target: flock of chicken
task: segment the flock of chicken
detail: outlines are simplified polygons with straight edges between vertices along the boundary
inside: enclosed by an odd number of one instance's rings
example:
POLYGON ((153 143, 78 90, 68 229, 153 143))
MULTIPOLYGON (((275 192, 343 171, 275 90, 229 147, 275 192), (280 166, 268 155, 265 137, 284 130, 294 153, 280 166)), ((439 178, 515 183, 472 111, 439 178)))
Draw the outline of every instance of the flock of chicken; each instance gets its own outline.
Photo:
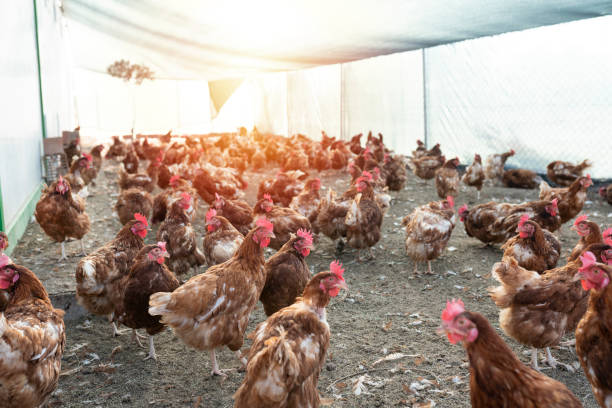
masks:
MULTIPOLYGON (((407 255, 417 263, 436 259, 445 249, 455 225, 455 198, 459 188, 458 158, 446 160, 438 145, 428 151, 421 142, 409 160, 386 149, 382 136, 369 134, 363 147, 360 134, 345 142, 323 135, 318 143, 302 135, 286 138, 243 129, 237 134, 209 135, 173 141, 170 134, 127 143, 116 137, 103 158, 121 162, 117 181, 121 191, 114 208, 123 226, 112 241, 86 255, 84 250, 76 271, 77 299, 90 313, 108 317, 116 336, 119 323, 131 329, 133 338, 140 343, 139 329, 146 329, 150 346, 146 359, 156 359, 153 337, 168 325, 187 346, 209 351, 213 375, 226 376, 217 364, 215 350, 226 345, 245 366, 246 376, 234 396, 235 407, 319 407, 317 381, 331 339, 325 307, 346 286, 342 264, 334 260, 327 269, 312 276, 306 262, 316 237, 322 234, 337 242, 338 253, 347 245, 357 250, 357 261, 373 257, 372 248, 381 238, 381 224, 391 201, 390 191, 401 191, 407 179, 407 163, 418 178, 434 179, 440 200, 420 206, 404 218, 407 255), (309 171, 345 168, 351 175, 350 187, 338 197, 331 188, 323 195, 319 178, 307 176, 309 171), (277 175, 260 183, 254 208, 240 198, 247 185, 242 172, 271 165, 280 167, 277 175), (246 355, 240 354, 250 314, 260 300, 268 317, 251 335, 252 345, 246 355), (200 198, 210 206, 205 215, 206 230, 202 245, 192 224, 200 198), (160 224, 154 244, 144 244, 150 224, 160 224), (266 246, 278 251, 266 260, 263 253, 266 246), (178 279, 194 270, 193 276, 184 282, 178 279), (206 273, 196 274, 201 265, 207 265, 206 273), (154 197, 150 196, 156 186, 162 190, 154 197)), ((608 373, 612 359, 609 340, 611 291, 607 289, 612 270, 612 227, 603 232, 583 214, 573 224, 580 238, 565 266, 556 267, 562 249, 553 232, 581 212, 591 180, 581 175, 588 162, 576 166, 558 161, 548 165, 549 180, 566 187, 552 188, 542 181, 539 201, 516 204, 491 202, 457 209, 468 235, 488 244, 503 243, 504 258, 492 268, 500 286, 489 291, 500 311, 500 325, 509 336, 534 349, 533 365, 537 369, 536 348, 546 348, 550 365, 556 364, 549 350, 566 333, 576 330, 576 350, 600 406, 612 407, 612 382, 608 373)), ((44 404, 57 385, 65 342, 63 311, 53 308, 45 288, 31 270, 15 264, 4 253, 0 258, 0 400, 5 407, 29 407, 44 404)), ((476 407, 573 407, 581 404, 565 386, 522 364, 482 315, 466 311, 461 301, 452 300, 442 314, 442 328, 452 343, 463 342, 470 359, 472 405, 476 407)), ((102 168, 104 145, 95 146, 88 154, 77 151, 69 173, 44 189, 34 216, 46 234, 62 246, 60 260, 66 257, 64 245, 67 239, 81 240, 91 229, 86 207, 87 188, 102 168)), ((537 176, 528 170, 503 170, 510 152, 489 157, 484 167, 478 153, 461 180, 480 191, 486 179, 532 189, 537 176)), ((8 238, 0 232, 0 251, 8 247, 8 238)), ((612 186, 599 192, 612 203, 612 186)))

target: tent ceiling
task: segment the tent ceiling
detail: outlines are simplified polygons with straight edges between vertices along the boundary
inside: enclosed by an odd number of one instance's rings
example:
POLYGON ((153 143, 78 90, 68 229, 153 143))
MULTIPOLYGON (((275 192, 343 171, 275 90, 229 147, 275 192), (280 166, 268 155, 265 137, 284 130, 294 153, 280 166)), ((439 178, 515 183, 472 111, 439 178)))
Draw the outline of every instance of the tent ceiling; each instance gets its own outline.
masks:
POLYGON ((611 14, 612 2, 608 0, 398 0, 365 1, 345 0, 276 0, 244 1, 178 0, 174 1, 154 0, 126 1, 122 0, 63 0, 64 15, 68 19, 75 64, 86 69, 103 72, 114 61, 122 58, 149 65, 159 78, 191 79, 198 78, 210 80, 243 76, 257 72, 289 70, 350 61, 386 54, 417 49, 474 38, 611 14))

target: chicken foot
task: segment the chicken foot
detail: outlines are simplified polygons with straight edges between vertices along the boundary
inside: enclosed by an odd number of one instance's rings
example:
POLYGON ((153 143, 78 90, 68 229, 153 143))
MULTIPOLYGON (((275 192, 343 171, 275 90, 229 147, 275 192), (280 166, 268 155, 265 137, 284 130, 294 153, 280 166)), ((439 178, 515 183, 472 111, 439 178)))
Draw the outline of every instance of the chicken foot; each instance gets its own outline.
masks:
POLYGON ((113 321, 111 321, 113 328, 113 336, 116 337, 117 337, 126 332, 130 330, 129 329, 121 330, 119 330, 115 322, 113 321))
POLYGON ((570 372, 574 372, 576 370, 570 365, 559 362, 558 363, 552 355, 549 347, 546 347, 547 359, 547 363, 550 367, 554 368, 558 365, 559 365, 563 367, 568 371, 570 372))
POLYGON ((134 342, 134 341, 137 342, 140 347, 145 348, 140 339, 144 339, 147 337, 142 335, 141 335, 134 329, 132 329, 132 334, 131 341, 134 342))
MULTIPOLYGON (((428 267, 426 274, 431 275, 433 275, 433 273, 431 269, 431 261, 427 261, 428 267)), ((418 268, 418 263, 416 260, 414 263, 414 275, 419 275, 418 268)))
POLYGON ((213 348, 210 352, 210 357, 212 366, 211 375, 212 376, 213 376, 217 375, 222 377, 227 378, 227 374, 223 373, 219 368, 218 364, 217 363, 215 351, 213 348))
POLYGON ((82 239, 78 241, 80 241, 81 251, 82 249, 82 254, 83 256, 87 256, 87 255, 84 244, 82 239))

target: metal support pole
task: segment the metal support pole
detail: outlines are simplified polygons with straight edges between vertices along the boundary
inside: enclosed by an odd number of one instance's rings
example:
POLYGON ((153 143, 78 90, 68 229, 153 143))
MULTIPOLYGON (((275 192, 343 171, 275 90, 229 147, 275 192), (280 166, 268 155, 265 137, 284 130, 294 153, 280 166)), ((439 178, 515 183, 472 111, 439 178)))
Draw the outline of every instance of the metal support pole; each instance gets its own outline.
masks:
POLYGON ((427 91, 426 58, 426 50, 422 48, 422 74, 423 94, 423 98, 424 130, 423 141, 426 148, 429 148, 428 139, 429 139, 428 130, 428 125, 427 102, 427 91))

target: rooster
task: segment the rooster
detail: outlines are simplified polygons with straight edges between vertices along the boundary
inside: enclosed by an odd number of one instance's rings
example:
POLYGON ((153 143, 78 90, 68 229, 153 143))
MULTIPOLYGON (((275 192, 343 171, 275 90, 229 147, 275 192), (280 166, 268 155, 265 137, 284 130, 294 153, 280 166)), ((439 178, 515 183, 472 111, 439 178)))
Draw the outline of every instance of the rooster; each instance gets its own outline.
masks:
POLYGON ((593 184, 589 174, 585 177, 580 177, 573 182, 568 188, 551 188, 544 180, 540 185, 540 191, 539 196, 541 200, 550 200, 557 199, 558 201, 559 212, 561 219, 561 223, 565 223, 575 217, 582 209, 586 200, 588 188, 593 184))
POLYGON ((61 256, 59 261, 67 259, 65 251, 65 242, 67 238, 75 238, 80 240, 81 247, 83 255, 86 255, 84 245, 82 240, 83 236, 89 232, 90 228, 90 221, 89 217, 85 211, 85 201, 80 197, 72 193, 70 184, 61 177, 44 190, 36 206, 35 217, 37 221, 45 233, 55 241, 61 243, 61 256))
POLYGON ((265 282, 264 261, 263 251, 274 235, 272 222, 262 218, 256 221, 256 226, 251 230, 234 256, 224 263, 210 267, 204 274, 196 275, 171 293, 163 292, 153 294, 150 299, 149 315, 162 316, 161 322, 171 327, 179 338, 188 345, 200 350, 209 350, 212 366, 211 374, 225 376, 219 369, 216 359, 215 349, 225 345, 238 354, 244 340, 244 333, 247 327, 250 314, 257 303, 265 282))
POLYGON ((514 236, 517 227, 523 214, 528 214, 534 221, 551 232, 556 231, 561 226, 561 221, 557 211, 557 198, 550 201, 543 200, 518 204, 489 202, 481 204, 469 209, 466 204, 459 208, 460 221, 463 222, 467 235, 478 239, 486 244, 501 243, 514 236))
POLYGON ((347 243, 353 248, 357 249, 357 262, 361 261, 360 253, 364 249, 368 249, 368 258, 373 260, 374 256, 371 249, 381 238, 381 229, 383 217, 383 211, 377 203, 371 183, 367 178, 362 177, 357 180, 356 185, 358 193, 350 205, 347 212, 344 222, 347 229, 347 243))
POLYGON ((581 257, 582 265, 578 274, 584 289, 590 292, 588 307, 576 330, 576 352, 578 356, 583 370, 591 385, 594 396, 601 407, 609 407, 612 403, 612 384, 610 378, 612 367, 610 344, 611 344, 612 323, 610 316, 612 301, 612 286, 610 282, 612 275, 612 264, 596 263, 596 258, 593 253, 587 252, 581 257))
POLYGON ((458 157, 446 161, 442 167, 435 171, 435 184, 438 196, 442 199, 444 199, 449 196, 457 196, 460 178, 456 167, 460 164, 458 157))
POLYGON ((96 315, 109 316, 113 327, 113 332, 115 336, 120 334, 115 323, 114 308, 120 301, 123 288, 120 284, 120 279, 128 274, 136 256, 144 245, 144 241, 148 228, 148 223, 145 217, 140 214, 134 214, 134 219, 123 226, 115 238, 89 255, 81 259, 76 269, 76 294, 77 300, 86 310, 96 315))
POLYGON ((476 408, 509 407, 552 408, 582 408, 582 404, 565 385, 548 377, 541 373, 524 365, 515 355, 484 316, 479 313, 466 311, 462 300, 454 300, 448 303, 442 314, 442 324, 441 331, 445 332, 451 344, 462 343, 468 355, 470 371, 470 387, 471 407, 476 408))
POLYGON ((571 229, 575 231, 580 237, 579 241, 574 248, 568 258, 568 262, 578 259, 586 247, 592 244, 603 242, 603 237, 600 229, 597 223, 589 220, 587 215, 582 215, 577 217, 571 229))
POLYGON ((292 209, 283 207, 275 206, 270 196, 266 193, 263 198, 256 203, 253 210, 253 217, 265 217, 271 221, 274 225, 275 238, 270 241, 270 247, 274 249, 279 250, 290 238, 291 233, 297 233, 298 229, 312 230, 311 225, 307 218, 292 209))
MULTIPOLYGON (((548 364, 553 368, 557 364, 550 351, 550 347, 557 345, 564 334, 572 332, 587 309, 588 295, 577 280, 576 275, 581 265, 579 259, 564 266, 549 270, 541 274, 520 267, 514 258, 505 257, 493 266, 492 275, 502 285, 489 289, 489 294, 500 310, 499 319, 500 325, 506 334, 523 344, 532 347, 532 366, 538 368, 537 348, 546 348, 548 364)), ((604 244, 593 244, 585 249, 600 255, 609 253, 612 259, 612 248, 604 244)))
POLYGON ((584 170, 592 165, 588 160, 584 160, 583 162, 577 165, 573 165, 572 163, 560 161, 556 161, 552 162, 547 165, 547 174, 549 179, 553 182, 561 186, 570 186, 577 178, 581 177, 584 170))
POLYGON ((338 260, 330 263, 330 270, 318 273, 307 284, 302 295, 294 304, 280 310, 258 325, 253 335, 253 344, 250 349, 245 379, 234 396, 235 408, 262 407, 317 407, 321 405, 317 386, 320 371, 325 360, 330 338, 330 332, 326 317, 326 308, 331 298, 337 296, 341 289, 348 289, 343 276, 344 270, 338 260))
POLYGON ((405 247, 408 256, 414 260, 415 264, 414 273, 417 274, 418 262, 427 261, 428 267, 428 273, 432 275, 431 264, 431 260, 436 259, 446 247, 455 226, 454 204, 454 200, 452 196, 448 196, 447 199, 437 202, 431 202, 417 208, 409 215, 404 218, 402 223, 406 228, 406 234, 405 247))
POLYGON ((296 234, 292 234, 290 240, 285 243, 278 252, 268 259, 265 265, 266 277, 266 282, 260 297, 266 315, 269 316, 281 309, 294 303, 295 299, 302 293, 311 276, 310 272, 306 263, 305 258, 309 255, 312 248, 313 240, 312 234, 308 231, 300 229, 296 234))
POLYGON ((138 253, 128 275, 121 277, 119 286, 122 292, 122 296, 114 311, 117 320, 124 325, 134 330, 144 328, 149 336, 149 352, 144 360, 152 359, 157 360, 153 339, 154 335, 161 332, 165 327, 158 316, 154 317, 148 313, 149 299, 153 293, 162 292, 171 292, 178 288, 179 282, 175 276, 164 263, 165 259, 168 255, 165 242, 160 242, 156 244, 144 246, 138 253))
POLYGON ((124 225, 133 219, 133 214, 138 213, 142 214, 148 219, 151 215, 153 203, 153 200, 148 192, 135 188, 129 188, 131 189, 121 191, 114 209, 117 213, 121 224, 124 225))
POLYGON ((253 221, 253 216, 252 214, 253 210, 245 200, 233 200, 225 198, 215 193, 215 200, 213 204, 214 208, 217 212, 218 215, 222 216, 232 223, 233 226, 244 235, 248 234, 251 228, 253 221))
POLYGON ((480 192, 482 188, 484 179, 485 177, 480 154, 475 154, 473 163, 467 167, 466 172, 462 178, 463 183, 469 186, 475 187, 477 190, 477 200, 480 200, 480 192))
POLYGON ((197 273, 197 267, 206 264, 206 259, 199 249, 197 243, 194 229, 191 223, 192 218, 194 214, 193 199, 189 194, 183 192, 180 199, 175 200, 171 205, 166 218, 157 231, 157 240, 166 242, 168 251, 170 255, 168 263, 170 269, 177 275, 182 275, 188 272, 192 266, 197 273))
POLYGON ((217 215, 217 211, 212 207, 206 214, 206 222, 207 232, 203 241, 203 252, 206 262, 209 267, 226 261, 233 257, 237 250, 242 244, 244 237, 227 219, 221 216, 217 215))
POLYGON ((34 273, 25 267, 15 264, 3 253, 0 257, 0 406, 8 408, 16 408, 44 406, 57 386, 61 369, 61 363, 66 341, 63 317, 65 311, 54 308, 44 287, 34 273))
POLYGON ((540 273, 553 268, 556 266, 561 252, 560 242, 556 236, 547 230, 540 227, 538 223, 531 220, 528 214, 523 214, 516 229, 517 235, 509 239, 501 248, 504 252, 503 257, 509 256, 515 258, 520 266, 526 269, 540 273))
POLYGON ((513 148, 509 151, 501 154, 494 154, 487 157, 485 164, 485 174, 487 179, 494 180, 500 179, 503 175, 505 163, 509 157, 514 156, 515 152, 513 148))

